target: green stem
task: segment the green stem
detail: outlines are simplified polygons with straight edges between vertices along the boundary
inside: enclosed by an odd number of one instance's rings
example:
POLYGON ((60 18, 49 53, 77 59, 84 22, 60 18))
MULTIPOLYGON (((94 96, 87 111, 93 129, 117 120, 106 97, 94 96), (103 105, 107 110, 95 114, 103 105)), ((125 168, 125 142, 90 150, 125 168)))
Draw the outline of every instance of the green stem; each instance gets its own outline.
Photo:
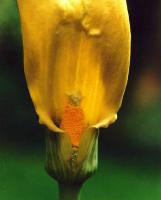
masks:
POLYGON ((82 185, 80 184, 65 184, 59 183, 59 200, 80 200, 80 193, 82 185))

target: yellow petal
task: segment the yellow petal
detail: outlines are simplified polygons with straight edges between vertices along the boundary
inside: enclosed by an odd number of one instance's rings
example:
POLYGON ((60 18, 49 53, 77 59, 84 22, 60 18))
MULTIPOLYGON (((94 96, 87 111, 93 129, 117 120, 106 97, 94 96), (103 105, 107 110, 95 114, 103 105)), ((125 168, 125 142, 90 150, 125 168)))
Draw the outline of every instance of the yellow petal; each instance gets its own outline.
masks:
POLYGON ((87 125, 96 128, 108 125, 116 120, 117 112, 121 104, 128 77, 129 64, 130 58, 130 28, 126 2, 125 0, 47 0, 18 0, 19 7, 22 26, 24 53, 25 71, 28 87, 37 112, 42 122, 49 128, 54 130, 56 127, 55 123, 59 125, 63 117, 64 110, 70 95, 79 100, 84 114, 87 125))

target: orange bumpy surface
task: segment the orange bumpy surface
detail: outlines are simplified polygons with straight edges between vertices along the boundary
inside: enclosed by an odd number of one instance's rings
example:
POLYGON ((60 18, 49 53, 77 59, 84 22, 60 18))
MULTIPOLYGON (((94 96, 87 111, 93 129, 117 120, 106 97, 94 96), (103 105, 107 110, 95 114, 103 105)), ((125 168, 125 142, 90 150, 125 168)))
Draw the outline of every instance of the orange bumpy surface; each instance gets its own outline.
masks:
POLYGON ((79 145, 81 136, 85 128, 85 123, 84 114, 82 108, 80 106, 76 106, 69 103, 68 103, 65 108, 62 120, 60 126, 60 128, 64 130, 70 137, 72 145, 78 147, 79 145))

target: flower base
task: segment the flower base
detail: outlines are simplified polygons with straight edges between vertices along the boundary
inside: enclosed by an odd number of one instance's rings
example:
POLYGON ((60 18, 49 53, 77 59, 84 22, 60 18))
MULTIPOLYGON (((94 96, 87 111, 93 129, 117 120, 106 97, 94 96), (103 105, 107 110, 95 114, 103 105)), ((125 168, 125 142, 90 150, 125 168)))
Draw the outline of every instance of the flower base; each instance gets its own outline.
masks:
POLYGON ((60 194, 60 200, 73 200, 78 199, 80 189, 86 179, 93 175, 97 168, 98 162, 98 129, 89 129, 83 133, 80 143, 80 147, 72 147, 70 139, 68 135, 63 133, 53 133, 48 131, 45 135, 46 139, 46 169, 49 175, 57 180, 59 184, 60 194), (70 198, 66 198, 66 196, 70 196, 70 198))

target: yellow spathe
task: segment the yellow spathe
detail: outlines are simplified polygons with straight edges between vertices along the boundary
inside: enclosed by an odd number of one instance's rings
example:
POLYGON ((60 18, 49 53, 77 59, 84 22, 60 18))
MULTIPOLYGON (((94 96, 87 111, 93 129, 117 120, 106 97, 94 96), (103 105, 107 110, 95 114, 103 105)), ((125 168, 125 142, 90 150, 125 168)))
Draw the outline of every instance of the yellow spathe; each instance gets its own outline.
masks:
POLYGON ((64 131, 59 128, 64 112, 64 110, 69 100, 70 96, 78 101, 80 106, 83 111, 85 118, 86 126, 99 128, 107 126, 116 120, 118 110, 121 104, 128 77, 130 57, 130 30, 129 19, 125 0, 45 0, 18 0, 18 4, 20 13, 22 28, 24 52, 24 57, 25 73, 30 94, 41 123, 45 124, 50 130, 57 132, 64 131))

